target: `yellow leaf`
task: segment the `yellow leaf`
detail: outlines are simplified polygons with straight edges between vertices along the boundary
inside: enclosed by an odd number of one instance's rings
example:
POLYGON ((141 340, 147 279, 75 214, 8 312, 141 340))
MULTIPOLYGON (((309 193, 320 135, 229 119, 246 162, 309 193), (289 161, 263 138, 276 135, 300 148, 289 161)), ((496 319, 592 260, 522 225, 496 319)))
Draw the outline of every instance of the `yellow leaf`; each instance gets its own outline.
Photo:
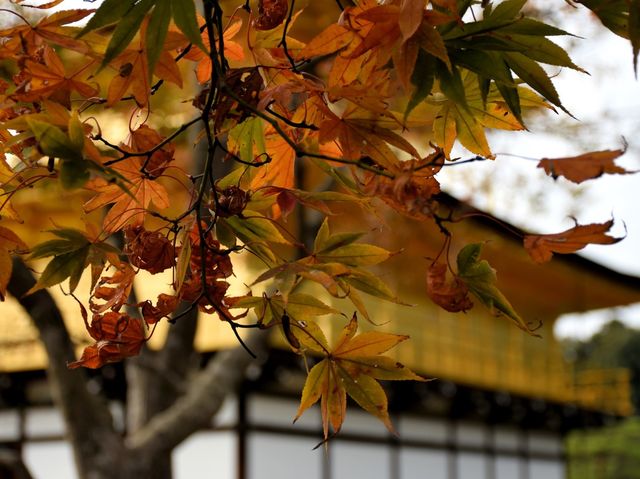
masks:
POLYGON ((376 379, 399 380, 411 379, 416 380, 424 380, 397 361, 380 355, 408 337, 376 332, 367 332, 357 335, 357 318, 355 312, 352 318, 342 331, 332 352, 326 351, 326 358, 312 368, 305 383, 299 408, 296 419, 308 408, 320 398, 324 437, 328 438, 330 425, 334 431, 338 432, 344 420, 346 409, 346 394, 352 397, 363 409, 381 420, 390 431, 395 433, 387 411, 388 402, 385 392, 376 379))
POLYGON ((309 58, 331 54, 343 48, 352 42, 355 36, 354 32, 343 27, 337 24, 332 24, 308 43, 301 51, 298 56, 300 58, 309 58))
POLYGON ((448 102, 439 111, 433 123, 434 142, 443 149, 447 158, 449 157, 456 137, 456 125, 454 109, 448 102))
POLYGON ((467 111, 462 107, 455 107, 457 113, 456 118, 456 127, 458 139, 463 146, 473 153, 486 157, 492 156, 485 134, 483 126, 476 120, 474 116, 467 111))
POLYGON ((327 371, 329 367, 329 359, 324 359, 313 367, 309 372, 303 388, 300 404, 298 411, 294 419, 294 423, 304 412, 304 411, 317 402, 323 393, 325 384, 327 371))
POLYGON ((388 401, 385 393, 382 387, 375 379, 363 374, 353 377, 345 371, 341 370, 340 375, 347 393, 364 410, 381 420, 390 432, 396 434, 388 414, 388 401))
POLYGON ((385 352, 409 338, 408 336, 386 333, 375 331, 368 331, 360 334, 347 342, 339 345, 334 351, 334 355, 343 357, 352 356, 375 356, 385 352))

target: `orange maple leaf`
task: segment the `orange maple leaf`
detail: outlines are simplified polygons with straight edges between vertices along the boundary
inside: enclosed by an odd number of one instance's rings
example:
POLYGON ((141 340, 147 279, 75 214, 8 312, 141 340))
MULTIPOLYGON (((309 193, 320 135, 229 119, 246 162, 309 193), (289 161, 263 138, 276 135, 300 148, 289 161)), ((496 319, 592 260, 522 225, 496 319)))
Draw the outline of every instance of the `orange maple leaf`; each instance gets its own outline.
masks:
POLYGON ((85 98, 92 97, 98 95, 98 89, 80 80, 80 75, 94 62, 90 61, 68 76, 63 64, 56 52, 50 46, 45 46, 43 53, 43 64, 30 60, 26 60, 24 72, 30 76, 28 90, 16 92, 13 96, 19 100, 28 102, 49 99, 70 108, 71 102, 71 92, 76 91, 85 98))
MULTIPOLYGON (((224 55, 227 60, 233 60, 240 61, 244 59, 244 50, 240 44, 232 40, 238 33, 242 26, 242 21, 240 20, 231 24, 225 29, 223 34, 224 48, 224 55)), ((192 47, 184 57, 189 60, 197 62, 196 71, 196 77, 199 83, 203 84, 211 80, 212 68, 212 64, 211 59, 207 53, 198 48, 192 47)), ((202 34, 203 43, 208 49, 210 46, 209 36, 205 30, 202 34)), ((200 26, 204 25, 204 19, 199 18, 200 26)))
POLYGON ((606 234, 613 225, 613 219, 604 223, 598 224, 578 225, 561 233, 541 235, 525 235, 524 240, 524 245, 532 259, 537 263, 541 263, 549 261, 554 253, 566 254, 573 253, 583 248, 588 244, 614 244, 623 239, 610 236, 606 234))
POLYGON ((264 186, 274 186, 286 188, 293 188, 294 184, 294 164, 296 155, 295 151, 285 139, 271 127, 268 127, 265 132, 265 149, 272 161, 260 167, 250 183, 250 189, 254 190, 264 186))
MULTIPOLYGON (((329 426, 337 433, 340 429, 346 414, 346 395, 352 397, 362 408, 382 421, 390 431, 394 432, 387 410, 388 404, 386 394, 377 380, 424 380, 402 364, 382 354, 409 337, 374 331, 366 332, 355 335, 357 328, 357 319, 355 312, 349 323, 343 330, 333 351, 327 350, 325 337, 318 337, 322 332, 315 330, 315 350, 321 349, 327 356, 310 370, 304 387, 300 404, 295 420, 299 418, 306 409, 320 400, 323 428, 325 440, 329 435, 329 426)), ((297 339, 306 344, 311 341, 302 334, 296 334, 297 339)))
MULTIPOLYGON (((99 177, 88 182, 86 187, 99 193, 83 205, 85 211, 89 212, 108 205, 114 204, 104 219, 103 226, 105 231, 110 233, 120 230, 128 223, 142 224, 151 202, 159 209, 167 208, 170 204, 168 193, 165 187, 155 180, 162 175, 167 165, 173 159, 173 146, 168 144, 152 154, 148 160, 146 156, 134 156, 116 164, 112 167, 127 180, 126 190, 119 185, 110 183, 99 177)), ((133 152, 143 152, 148 151, 163 140, 156 131, 144 125, 131 133, 129 145, 126 149, 133 152)))
POLYGON ((607 150, 591 152, 573 157, 567 157, 551 159, 547 158, 542 158, 538 164, 538 168, 543 168, 546 174, 555 178, 561 176, 577 184, 579 184, 587 180, 597 178, 605 174, 629 174, 637 172, 627 170, 615 164, 614 161, 626 152, 625 148, 617 150, 607 150))
POLYGON ((173 83, 182 88, 182 76, 170 51, 180 36, 173 34, 168 35, 156 64, 153 73, 149 71, 147 47, 145 41, 148 22, 144 21, 140 31, 138 47, 127 48, 109 64, 118 71, 109 84, 107 96, 107 105, 112 106, 122 98, 126 93, 130 92, 138 106, 143 107, 148 104, 151 91, 151 82, 152 74, 165 81, 173 83))
POLYGON ((382 167, 393 169, 398 165, 399 159, 389 145, 409 153, 413 158, 418 158, 419 154, 413 146, 401 136, 389 129, 378 125, 379 114, 373 113, 356 105, 352 105, 343 112, 341 117, 337 116, 327 108, 322 109, 323 118, 319 122, 318 140, 322 144, 327 144, 334 140, 338 141, 343 157, 350 160, 358 160, 365 156, 369 157, 382 167))
POLYGON ((86 42, 74 38, 74 31, 64 25, 76 22, 93 13, 95 9, 78 9, 61 11, 45 17, 34 26, 28 24, 0 30, 0 38, 9 38, 0 48, 0 58, 10 58, 20 54, 32 55, 42 44, 51 43, 82 53, 87 53, 89 49, 86 42))

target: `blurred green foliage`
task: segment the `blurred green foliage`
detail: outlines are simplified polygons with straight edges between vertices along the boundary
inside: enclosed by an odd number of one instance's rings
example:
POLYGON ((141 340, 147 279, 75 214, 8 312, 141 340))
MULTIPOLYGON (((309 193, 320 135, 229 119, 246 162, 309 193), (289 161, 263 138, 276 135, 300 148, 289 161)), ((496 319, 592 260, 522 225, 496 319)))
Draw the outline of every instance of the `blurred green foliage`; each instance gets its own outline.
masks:
MULTIPOLYGON (((568 437, 566 443, 568 479, 629 479, 640 478, 640 417, 636 416, 625 420, 618 424, 599 429, 573 431, 568 437)), ((562 342, 568 359, 573 362, 576 372, 590 369, 623 367, 631 370, 631 378, 632 400, 636 415, 640 414, 640 331, 630 327, 619 321, 613 320, 605 325, 602 330, 586 341, 566 340, 562 342)))
POLYGON ((629 479, 640 478, 640 418, 632 417, 619 424, 602 429, 572 432, 568 437, 566 442, 568 479, 629 479))
POLYGON ((636 415, 640 415, 640 330, 632 328, 617 320, 613 320, 605 325, 599 332, 586 341, 569 339, 562 342, 568 361, 572 362, 576 372, 594 369, 627 368, 631 371, 631 381, 632 401, 636 415))

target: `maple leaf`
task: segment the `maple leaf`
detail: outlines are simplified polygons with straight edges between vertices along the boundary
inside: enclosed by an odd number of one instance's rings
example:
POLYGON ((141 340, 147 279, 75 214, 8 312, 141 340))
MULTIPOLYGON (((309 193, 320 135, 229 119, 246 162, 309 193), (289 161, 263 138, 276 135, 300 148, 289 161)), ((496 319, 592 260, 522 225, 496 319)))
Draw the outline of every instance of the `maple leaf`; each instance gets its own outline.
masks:
POLYGON ((371 197, 378 197, 396 210, 410 217, 418 219, 426 219, 432 217, 435 203, 433 197, 440 192, 440 186, 435 176, 444 163, 444 151, 437 147, 435 152, 421 159, 415 159, 404 161, 392 166, 389 170, 393 175, 393 179, 369 172, 365 174, 362 182, 364 194, 371 197))
POLYGON ((92 288, 102 271, 107 260, 116 260, 118 252, 116 248, 98 240, 97 236, 91 233, 69 228, 49 231, 58 238, 43 242, 33 247, 30 259, 52 257, 34 286, 29 290, 28 294, 60 283, 68 278, 70 293, 75 290, 84 271, 90 264, 92 268, 92 288))
MULTIPOLYGON (((305 321, 310 317, 319 316, 329 314, 340 314, 337 310, 325 304, 314 296, 303 293, 292 293, 285 295, 280 291, 270 296, 265 293, 261 296, 247 296, 226 298, 225 301, 231 309, 254 309, 259 323, 263 326, 267 326, 282 319, 283 315, 287 315, 290 321, 297 322, 305 332, 293 330, 293 334, 297 337, 309 335, 309 330, 305 329, 307 324, 314 325, 305 321)), ((318 346, 316 342, 312 349, 317 352, 318 346)), ((302 337, 301 342, 307 342, 302 337)))
POLYGON ((389 106, 386 100, 389 96, 390 80, 388 71, 378 70, 366 74, 364 83, 358 80, 353 82, 346 86, 337 86, 331 87, 327 90, 327 94, 330 101, 334 102, 340 99, 345 99, 365 110, 392 117, 388 112, 389 106))
POLYGON ((434 263, 429 268, 427 272, 427 294, 435 303, 450 312, 464 312, 472 308, 473 304, 468 295, 469 290, 465 283, 455 276, 453 282, 446 282, 446 276, 448 265, 444 263, 434 263))
MULTIPOLYGON (((224 51, 224 55, 227 60, 243 61, 244 57, 244 50, 240 44, 232 40, 239 32, 242 26, 242 20, 238 20, 227 26, 223 33, 224 51)), ((211 80, 212 72, 212 62, 210 57, 204 50, 191 48, 184 56, 186 59, 197 62, 196 71, 196 77, 199 83, 203 84, 211 80)), ((210 46, 209 36, 206 31, 201 34, 203 43, 208 50, 210 46)), ((199 22, 201 27, 205 24, 204 19, 199 18, 199 22)))
POLYGON ((475 243, 467 245, 458 252, 457 259, 457 265, 458 269, 457 278, 464 282, 469 291, 485 305, 493 313, 497 315, 503 315, 510 319, 517 326, 524 331, 534 336, 538 336, 520 316, 515 310, 503 293, 498 289, 496 272, 486 260, 479 260, 482 244, 475 243))
POLYGON ((0 58, 4 56, 8 58, 23 53, 31 56, 40 46, 49 42, 82 53, 87 53, 89 49, 86 42, 73 38, 73 29, 63 26, 80 20, 96 11, 91 9, 77 9, 57 12, 43 18, 34 26, 28 24, 0 30, 0 38, 8 38, 0 50, 0 58))
POLYGON ((30 77, 28 90, 14 92, 14 97, 21 101, 36 101, 47 98, 70 108, 72 91, 76 91, 86 98, 98 95, 98 89, 82 81, 78 78, 93 62, 88 62, 72 74, 67 75, 61 59, 51 47, 45 46, 43 53, 43 63, 38 63, 28 59, 25 63, 25 72, 30 77))
POLYGON ((0 301, 4 301, 6 294, 7 288, 12 272, 12 263, 11 254, 17 252, 26 252, 28 249, 27 245, 12 231, 0 225, 0 301))
MULTIPOLYGON (((420 156, 413 146, 401 136, 390 129, 382 126, 378 122, 380 115, 363 109, 357 105, 351 105, 339 117, 326 108, 322 113, 323 117, 319 124, 318 141, 323 145, 337 140, 342 157, 351 160, 359 160, 363 157, 368 157, 382 168, 393 168, 398 164, 399 160, 396 154, 390 146, 398 148, 416 158, 420 156)), ((395 123, 395 117, 387 111, 384 115, 390 115, 395 123)))
POLYGON ((614 161, 625 153, 626 149, 620 149, 616 150, 609 150, 597 151, 586 153, 573 157, 553 158, 555 159, 542 158, 538 164, 538 168, 543 168, 546 174, 554 178, 561 176, 577 184, 581 183, 588 180, 597 178, 605 174, 631 174, 637 172, 627 170, 615 164, 614 161))
POLYGON ((295 283, 297 277, 319 284, 333 296, 339 298, 348 297, 360 313, 369 321, 370 317, 364 303, 356 290, 388 301, 399 302, 386 284, 376 275, 361 267, 379 264, 395 254, 373 244, 354 243, 363 233, 331 233, 326 217, 318 231, 314 244, 314 254, 298 260, 277 265, 258 276, 253 284, 274 278, 284 284, 295 283))
MULTIPOLYGON (((147 340, 142 320, 117 312, 111 311, 104 314, 94 314, 91 323, 87 328, 88 332, 95 341, 95 343, 85 348, 80 359, 67 365, 71 370, 82 366, 93 369, 98 368, 108 363, 121 361, 125 358, 138 355, 142 346, 147 340)), ((83 314, 86 323, 86 313, 83 309, 83 314)))
POLYGON ((149 51, 151 47, 146 43, 149 39, 147 35, 148 22, 144 20, 139 37, 138 47, 126 49, 108 64, 119 72, 112 79, 108 87, 107 98, 107 105, 112 106, 122 98, 126 93, 130 91, 138 106, 142 107, 148 104, 151 91, 151 80, 153 74, 163 80, 173 83, 182 88, 182 77, 174 59, 169 52, 166 44, 158 53, 153 65, 149 64, 149 51))
POLYGON ((162 293, 158 295, 157 302, 155 306, 149 300, 136 304, 136 306, 141 308, 141 312, 144 319, 147 324, 154 324, 164 317, 166 317, 175 311, 180 301, 180 297, 178 296, 162 293))
MULTIPOLYGON (((84 209, 88 212, 112 204, 114 204, 105 217, 103 223, 105 231, 114 232, 119 230, 129 223, 142 224, 152 202, 159 209, 167 208, 170 204, 169 196, 165 187, 155 180, 163 174, 168 163, 172 161, 174 148, 171 144, 167 144, 153 153, 150 157, 134 156, 115 164, 112 168, 126 180, 125 186, 110 183, 101 178, 89 181, 86 187, 99 193, 84 204, 84 209)), ((133 152, 144 152, 148 151, 160 143, 164 139, 154 130, 144 125, 131 133, 127 149, 133 152)))
POLYGON ((254 190, 264 186, 272 186, 286 188, 292 188, 295 182, 294 173, 294 165, 296 156, 296 152, 284 138, 271 127, 268 127, 264 134, 264 152, 268 154, 271 161, 265 165, 258 169, 250 184, 250 189, 254 190))
POLYGON ((465 148, 473 153, 486 157, 492 157, 491 151, 487 141, 484 128, 491 128, 516 131, 525 128, 507 106, 496 87, 492 85, 486 98, 483 98, 476 75, 464 70, 460 75, 460 87, 464 90, 463 98, 458 100, 450 99, 445 102, 437 114, 433 126, 435 142, 444 150, 448 158, 456 138, 465 148))
POLYGON ((610 236, 606 234, 613 225, 613 219, 604 223, 583 225, 578 225, 563 232, 554 234, 538 235, 525 235, 524 240, 524 245, 527 251, 533 260, 538 263, 543 263, 549 261, 554 253, 567 254, 573 253, 583 248, 589 244, 614 244, 622 240, 623 237, 618 238, 610 236))
POLYGON ((225 295, 230 285, 224 280, 233 274, 233 266, 228 254, 224 254, 221 248, 220 242, 214 239, 211 231, 207 231, 205 225, 201 225, 202 231, 195 222, 186 241, 189 245, 187 249, 190 254, 189 261, 189 276, 184 279, 178 291, 179 296, 185 301, 197 302, 200 310, 209 314, 219 313, 221 321, 232 319, 227 307, 224 305, 225 295))
POLYGON ((326 357, 310 370, 304 386, 301 401, 295 420, 299 418, 308 408, 320 400, 323 430, 325 439, 329 437, 330 426, 335 433, 339 432, 346 416, 346 398, 348 394, 362 408, 382 421, 391 432, 395 433, 387 409, 387 396, 377 380, 424 380, 402 364, 382 354, 409 338, 405 336, 373 331, 357 334, 357 318, 355 312, 349 323, 343 330, 333 350, 325 349, 326 340, 322 338, 316 339, 316 343, 321 346, 326 357))
POLYGON ((336 23, 333 23, 310 41, 298 54, 298 59, 309 59, 318 56, 328 55, 336 52, 344 48, 353 42, 356 37, 356 33, 347 28, 336 23))

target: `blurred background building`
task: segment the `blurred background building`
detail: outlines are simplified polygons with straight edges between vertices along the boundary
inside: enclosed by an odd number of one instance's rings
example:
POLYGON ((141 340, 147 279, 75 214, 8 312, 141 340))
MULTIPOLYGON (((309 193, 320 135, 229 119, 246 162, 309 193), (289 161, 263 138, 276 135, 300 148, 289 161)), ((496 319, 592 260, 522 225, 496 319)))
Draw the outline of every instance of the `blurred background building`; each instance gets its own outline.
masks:
MULTIPOLYGON (((434 381, 424 383, 400 382, 388 386, 392 416, 399 435, 390 435, 384 426, 352 405, 349 409, 343 431, 321 447, 320 415, 316 408, 309 411, 295 425, 292 422, 305 378, 305 367, 300 358, 289 353, 285 344, 273 343, 273 351, 266 363, 252 371, 240 395, 229 398, 209 427, 191 437, 173 452, 175 478, 297 478, 338 479, 347 477, 366 477, 370 479, 560 479, 567 476, 565 437, 572 429, 612 424, 633 413, 630 388, 631 371, 614 362, 569 362, 565 351, 579 351, 579 344, 567 349, 553 337, 554 319, 567 312, 578 312, 640 302, 640 279, 620 274, 574 255, 557 258, 542 267, 529 260, 518 241, 498 230, 488 220, 473 220, 456 226, 454 240, 470 242, 477 236, 488 240, 482 253, 499 272, 499 286, 523 317, 538 324, 541 338, 528 336, 504 318, 495 318, 479 305, 468 313, 455 315, 436 309, 425 297, 423 276, 427 261, 421 259, 442 240, 429 225, 413 225, 404 255, 399 255, 387 280, 414 308, 391 303, 370 303, 379 329, 411 335, 410 341, 398 348, 397 359, 434 381), (416 268, 419 257, 425 264, 416 268)), ((0 305, 0 449, 20 451, 36 479, 75 478, 70 446, 65 442, 65 422, 53 406, 44 371, 46 357, 38 344, 36 332, 13 299, 0 305)), ((121 429, 125 427, 125 385, 121 364, 109 365, 93 373, 88 386, 110 403, 114 421, 121 429)), ((203 353, 203 363, 220 349, 236 345, 235 338, 219 322, 203 317, 196 342, 203 353)), ((73 337, 82 344, 83 326, 75 303, 54 291, 73 337)), ((583 454, 572 437, 569 453, 583 454)), ((401 225, 391 231, 409 231, 401 225)), ((605 477, 580 474, 571 477, 605 477)), ((331 329, 329 320, 322 326, 331 329)), ((452 201, 456 207, 469 208, 452 201)))

